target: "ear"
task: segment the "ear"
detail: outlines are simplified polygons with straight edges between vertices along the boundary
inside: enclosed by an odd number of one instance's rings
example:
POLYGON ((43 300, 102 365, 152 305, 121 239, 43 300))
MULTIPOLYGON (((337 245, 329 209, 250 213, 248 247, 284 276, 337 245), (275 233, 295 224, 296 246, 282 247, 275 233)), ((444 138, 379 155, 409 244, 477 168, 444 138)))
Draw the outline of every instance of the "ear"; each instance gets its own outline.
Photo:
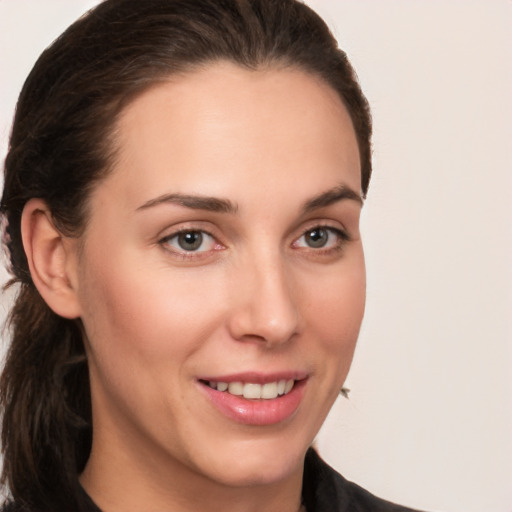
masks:
POLYGON ((66 237, 55 227, 50 210, 44 201, 40 199, 32 199, 27 202, 22 213, 21 226, 22 240, 32 279, 42 297, 50 308, 57 314, 63 317, 71 319, 79 317, 81 312, 77 294, 77 271, 76 240, 66 237))

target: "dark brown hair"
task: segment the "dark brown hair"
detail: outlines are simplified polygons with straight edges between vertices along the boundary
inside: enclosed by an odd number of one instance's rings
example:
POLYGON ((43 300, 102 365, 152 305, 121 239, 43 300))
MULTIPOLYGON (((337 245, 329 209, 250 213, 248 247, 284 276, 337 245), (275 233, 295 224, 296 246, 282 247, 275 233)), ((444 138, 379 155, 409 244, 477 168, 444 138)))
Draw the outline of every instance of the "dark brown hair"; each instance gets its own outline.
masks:
POLYGON ((106 0, 69 27, 40 57, 26 81, 19 98, 5 165, 5 181, 1 210, 7 224, 3 239, 8 249, 13 278, 10 284, 17 284, 17 297, 11 312, 9 326, 12 340, 0 382, 3 419, 1 438, 4 457, 3 480, 16 502, 38 510, 85 510, 86 504, 77 479, 89 456, 91 441, 91 409, 87 365, 79 322, 59 317, 45 304, 32 282, 21 240, 20 221, 25 202, 34 197, 43 199, 51 210, 55 224, 66 236, 79 236, 87 220, 87 199, 92 187, 109 172, 115 157, 113 131, 120 111, 129 101, 155 83, 173 75, 219 60, 228 60, 246 68, 293 66, 319 76, 337 92, 349 111, 358 141, 361 160, 361 190, 366 195, 371 173, 371 125, 368 105, 360 89, 354 71, 325 24, 310 8, 295 0, 106 0))

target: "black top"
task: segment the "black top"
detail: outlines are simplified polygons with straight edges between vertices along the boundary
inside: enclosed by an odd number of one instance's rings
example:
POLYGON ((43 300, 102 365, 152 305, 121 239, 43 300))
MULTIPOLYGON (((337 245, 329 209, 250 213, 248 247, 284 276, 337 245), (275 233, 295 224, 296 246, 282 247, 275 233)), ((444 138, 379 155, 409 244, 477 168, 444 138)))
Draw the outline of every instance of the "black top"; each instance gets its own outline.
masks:
POLYGON ((378 498, 363 488, 347 480, 324 462, 314 450, 310 449, 306 454, 303 483, 303 502, 308 512, 420 512, 378 498))
MULTIPOLYGON (((308 512, 420 512, 409 508, 403 507, 381 499, 355 484, 348 481, 323 461, 314 449, 309 449, 306 455, 305 461, 303 485, 303 502, 308 512)), ((12 502, 7 504, 2 508, 2 512, 35 512, 12 502)), ((87 512, 102 512, 87 495, 86 500, 90 505, 87 512)), ((72 511, 57 511, 53 510, 43 512, 74 512, 72 511)))

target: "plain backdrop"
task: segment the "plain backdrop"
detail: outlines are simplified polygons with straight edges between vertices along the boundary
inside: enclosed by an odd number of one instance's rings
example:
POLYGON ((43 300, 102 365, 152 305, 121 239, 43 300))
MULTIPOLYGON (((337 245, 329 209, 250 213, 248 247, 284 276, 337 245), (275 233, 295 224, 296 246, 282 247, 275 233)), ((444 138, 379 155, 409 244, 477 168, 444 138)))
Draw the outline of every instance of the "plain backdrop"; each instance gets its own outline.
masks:
MULTIPOLYGON (((354 362, 347 384, 351 389, 350 400, 339 398, 316 442, 323 457, 349 478, 385 498, 427 510, 447 512, 512 512, 512 21, 511 0, 312 0, 308 2, 324 17, 353 62, 374 113, 374 174, 363 216, 368 275, 367 310, 354 362)), ((26 76, 41 50, 86 9, 97 3, 93 0, 0 0, 0 156, 4 160, 15 101, 26 76)), ((5 293, 0 304, 4 315, 11 299, 5 293)))

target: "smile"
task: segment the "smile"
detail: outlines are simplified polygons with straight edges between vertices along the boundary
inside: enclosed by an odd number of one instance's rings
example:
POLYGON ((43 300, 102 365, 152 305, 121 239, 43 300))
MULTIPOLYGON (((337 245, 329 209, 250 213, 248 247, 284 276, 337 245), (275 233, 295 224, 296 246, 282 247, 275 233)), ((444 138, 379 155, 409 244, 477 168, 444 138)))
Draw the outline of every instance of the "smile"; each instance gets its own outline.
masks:
POLYGON ((209 387, 218 391, 225 392, 237 396, 242 396, 246 399, 259 400, 259 399, 268 400, 276 399, 280 396, 287 395, 293 388, 295 383, 295 379, 283 379, 263 384, 237 381, 228 383, 220 381, 208 381, 209 387))
POLYGON ((310 376, 304 372, 285 372, 273 375, 264 375, 257 373, 247 372, 235 375, 212 377, 214 376, 198 378, 199 388, 211 405, 226 418, 237 423, 256 426, 266 426, 275 425, 291 418, 295 415, 303 399, 310 376))

